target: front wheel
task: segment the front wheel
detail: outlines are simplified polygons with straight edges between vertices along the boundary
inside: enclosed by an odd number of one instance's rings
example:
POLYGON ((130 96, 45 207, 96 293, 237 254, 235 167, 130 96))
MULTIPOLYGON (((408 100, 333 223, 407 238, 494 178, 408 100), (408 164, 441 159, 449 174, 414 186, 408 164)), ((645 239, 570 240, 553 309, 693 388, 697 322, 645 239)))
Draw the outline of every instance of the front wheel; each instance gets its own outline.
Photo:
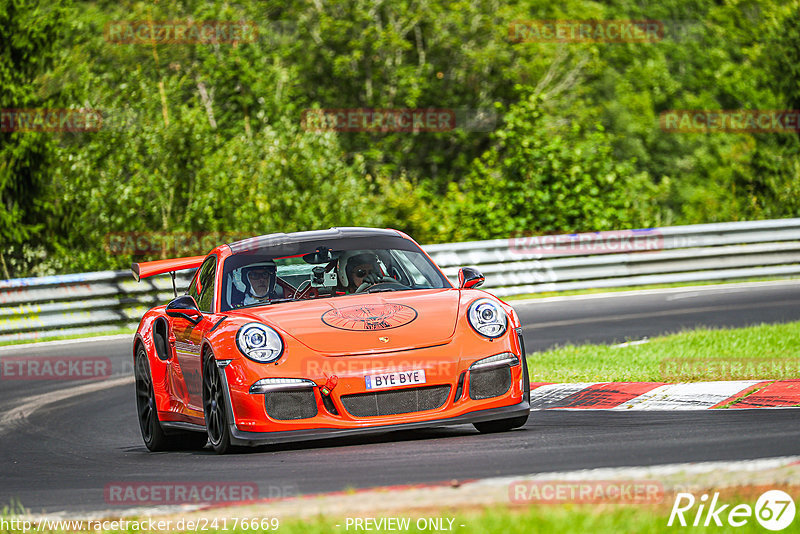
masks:
POLYGON ((508 419, 495 420, 477 423, 473 423, 473 426, 481 433, 490 433, 503 432, 524 426, 528 420, 529 414, 517 417, 508 419))
POLYGON ((231 450, 231 436, 227 418, 225 399, 225 394, 219 369, 213 356, 209 354, 205 359, 203 371, 203 402, 205 419, 209 442, 218 454, 224 454, 231 450))

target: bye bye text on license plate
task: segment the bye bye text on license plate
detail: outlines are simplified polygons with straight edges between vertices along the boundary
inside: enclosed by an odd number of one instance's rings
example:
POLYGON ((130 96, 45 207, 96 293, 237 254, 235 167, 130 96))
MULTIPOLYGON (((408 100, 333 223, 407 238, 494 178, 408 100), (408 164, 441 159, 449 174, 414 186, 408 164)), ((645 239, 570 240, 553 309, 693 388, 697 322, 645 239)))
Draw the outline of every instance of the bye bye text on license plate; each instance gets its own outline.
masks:
POLYGON ((425 384, 425 370, 412 370, 410 371, 404 371, 369 375, 365 376, 365 383, 366 389, 379 389, 418 384, 425 384))

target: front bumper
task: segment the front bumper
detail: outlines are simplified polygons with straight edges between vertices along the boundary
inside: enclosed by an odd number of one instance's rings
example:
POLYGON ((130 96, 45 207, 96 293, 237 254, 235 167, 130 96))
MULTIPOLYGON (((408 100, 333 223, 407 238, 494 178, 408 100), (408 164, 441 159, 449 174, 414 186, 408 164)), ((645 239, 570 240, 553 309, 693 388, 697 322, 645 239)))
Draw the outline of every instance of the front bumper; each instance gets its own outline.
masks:
MULTIPOLYGON (((516 365, 507 366, 509 378, 496 393, 481 394, 477 371, 486 371, 487 365, 473 369, 471 365, 484 358, 501 353, 524 355, 521 332, 512 330, 504 339, 491 341, 474 336, 455 344, 448 344, 394 353, 336 358, 322 357, 314 353, 303 354, 297 346, 290 358, 282 359, 279 364, 262 367, 241 359, 217 360, 226 393, 228 419, 234 444, 251 445, 389 432, 399 430, 463 424, 518 417, 529 412, 530 405, 526 363, 523 356, 516 365), (425 385, 434 388, 447 388, 446 400, 418 407, 418 411, 383 411, 371 414, 344 404, 343 395, 352 399, 366 393, 363 376, 387 367, 395 370, 423 369, 427 378, 425 385), (254 394, 251 387, 264 376, 264 370, 273 376, 306 382, 300 388, 305 396, 285 396, 288 406, 302 406, 308 400, 317 407, 296 417, 279 417, 266 409, 264 392, 254 394), (321 393, 328 375, 338 375, 338 386, 324 399, 321 393), (505 394, 498 392, 507 387, 505 394)), ((297 384, 267 386, 270 389, 298 389, 297 384)), ((494 362, 487 367, 495 369, 500 362, 494 362)), ((485 387, 487 375, 483 374, 481 382, 485 387)), ((269 407, 278 406, 270 400, 269 407)))
POLYGON ((367 427, 346 429, 315 429, 269 432, 250 432, 237 429, 234 424, 230 424, 231 438, 231 444, 251 446, 276 444, 289 442, 328 439, 358 435, 376 434, 397 431, 446 426, 461 425, 501 419, 507 419, 527 415, 530 411, 530 404, 526 399, 518 404, 510 406, 475 411, 451 418, 367 427))

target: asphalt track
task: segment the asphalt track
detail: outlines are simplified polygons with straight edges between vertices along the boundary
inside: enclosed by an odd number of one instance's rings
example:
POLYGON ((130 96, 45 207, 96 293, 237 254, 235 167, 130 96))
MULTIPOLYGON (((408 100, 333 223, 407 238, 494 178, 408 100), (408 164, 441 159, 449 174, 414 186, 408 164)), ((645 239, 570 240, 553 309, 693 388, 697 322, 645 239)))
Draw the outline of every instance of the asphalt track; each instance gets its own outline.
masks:
MULTIPOLYGON (((254 449, 237 455, 219 456, 208 450, 149 454, 142 443, 136 419, 130 363, 130 338, 107 341, 81 341, 1 349, 0 357, 107 356, 112 361, 113 376, 106 383, 0 380, 0 506, 16 502, 35 512, 86 512, 127 508, 107 502, 103 492, 107 484, 133 483, 232 482, 258 484, 258 496, 264 498, 377 486, 411 484, 602 467, 654 465, 669 463, 750 459, 800 454, 800 409, 616 413, 597 411, 534 411, 525 428, 503 434, 480 435, 470 426, 465 426, 254 449)), ((698 326, 726 327, 800 320, 800 281, 736 286, 552 299, 514 304, 522 318, 528 351, 569 343, 620 342, 698 326)))

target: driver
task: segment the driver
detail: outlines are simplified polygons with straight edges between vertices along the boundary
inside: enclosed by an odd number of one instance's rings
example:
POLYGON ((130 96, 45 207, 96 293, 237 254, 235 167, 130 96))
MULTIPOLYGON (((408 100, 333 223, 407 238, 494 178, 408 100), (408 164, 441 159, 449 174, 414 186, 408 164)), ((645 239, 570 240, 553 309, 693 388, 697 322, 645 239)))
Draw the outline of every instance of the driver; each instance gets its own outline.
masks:
POLYGON ((340 264, 340 274, 339 279, 343 286, 343 289, 349 294, 355 293, 358 288, 365 283, 369 285, 375 284, 381 281, 383 277, 382 273, 378 264, 378 257, 373 253, 363 252, 351 256, 345 260, 344 271, 342 274, 340 264))
POLYGON ((246 281, 247 287, 243 301, 244 306, 250 305, 268 301, 278 296, 275 289, 277 269, 274 262, 270 262, 257 265, 246 270, 243 277, 246 281))

